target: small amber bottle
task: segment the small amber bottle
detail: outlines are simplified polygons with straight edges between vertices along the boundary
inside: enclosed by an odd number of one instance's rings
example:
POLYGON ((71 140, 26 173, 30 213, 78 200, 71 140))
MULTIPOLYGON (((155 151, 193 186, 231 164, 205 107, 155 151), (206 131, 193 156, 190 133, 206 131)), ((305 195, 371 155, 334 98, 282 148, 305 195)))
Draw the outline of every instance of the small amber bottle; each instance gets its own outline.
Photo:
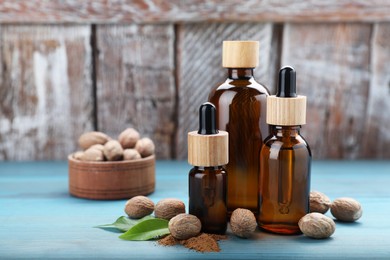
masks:
POLYGON ((224 131, 218 131, 216 127, 216 111, 215 106, 207 102, 200 107, 199 114, 199 131, 195 131, 188 133, 188 162, 195 167, 190 170, 189 177, 189 213, 198 217, 202 224, 202 231, 208 233, 222 234, 226 232, 227 224, 226 189, 226 172, 222 165, 228 164, 228 133, 224 131))
POLYGON ((229 162, 226 167, 229 174, 228 178, 227 199, 228 212, 229 216, 236 208, 241 208, 250 209, 256 216, 258 209, 259 154, 264 138, 269 135, 269 127, 266 123, 266 99, 269 94, 267 88, 260 84, 254 79, 253 72, 254 68, 257 67, 259 58, 259 42, 255 41, 223 41, 223 49, 222 66, 228 69, 228 77, 225 82, 216 88, 210 93, 209 101, 215 105, 217 110, 217 128, 229 132, 229 162))
POLYGON ((261 150, 261 166, 259 188, 259 212, 258 223, 260 228, 271 232, 283 234, 295 234, 300 233, 298 222, 303 216, 309 212, 310 177, 311 153, 309 146, 305 140, 300 134, 300 129, 301 125, 305 124, 306 116, 306 96, 296 96, 295 70, 290 67, 285 67, 280 70, 279 77, 279 84, 276 96, 269 96, 267 99, 267 123, 273 126, 271 134, 267 137, 261 150))

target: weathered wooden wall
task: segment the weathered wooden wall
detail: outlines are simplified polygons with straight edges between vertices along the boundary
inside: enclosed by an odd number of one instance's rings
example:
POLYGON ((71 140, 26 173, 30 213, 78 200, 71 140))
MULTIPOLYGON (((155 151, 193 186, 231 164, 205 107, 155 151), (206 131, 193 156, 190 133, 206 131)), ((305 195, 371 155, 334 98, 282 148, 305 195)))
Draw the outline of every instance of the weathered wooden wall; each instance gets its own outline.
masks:
POLYGON ((105 23, 170 23, 216 21, 221 22, 245 22, 249 21, 264 22, 303 22, 346 21, 350 22, 361 21, 367 22, 390 21, 390 2, 386 0, 304 0, 269 0, 265 1, 255 0, 171 0, 167 1, 155 0, 54 0, 47 1, 41 0, 31 0, 27 1, 17 0, 0 1, 0 21, 7 23, 92 23, 100 24, 105 23))
POLYGON ((390 23, 378 23, 373 26, 372 33, 370 67, 370 87, 368 92, 367 109, 365 114, 364 137, 360 151, 361 157, 380 158, 390 158, 390 93, 390 68, 389 64, 390 60, 390 23))
POLYGON ((292 64, 297 71, 297 85, 300 92, 308 97, 307 125, 302 129, 317 158, 357 158, 363 147, 362 140, 366 121, 367 97, 369 92, 370 72, 370 57, 371 25, 362 24, 308 25, 286 24, 284 31, 282 64, 292 64))
POLYGON ((1 47, 0 56, 1 61, 0 94, 0 160, 32 160, 65 159, 68 152, 75 149, 78 136, 85 131, 93 129, 93 105, 91 67, 91 50, 90 39, 91 31, 89 26, 76 26, 50 25, 28 26, 0 26, 1 47))
POLYGON ((96 60, 97 76, 97 128, 111 136, 115 137, 128 126, 133 126, 145 136, 149 136, 157 143, 156 152, 160 158, 168 158, 172 157, 173 134, 175 130, 175 92, 174 61, 174 25, 99 25, 96 29, 96 42, 97 56, 96 60))
POLYGON ((225 78, 225 72, 221 67, 221 45, 223 40, 251 39, 260 41, 260 65, 254 75, 273 92, 278 69, 285 64, 296 67, 299 92, 308 96, 308 123, 302 130, 312 147, 314 158, 348 159, 369 158, 390 158, 390 90, 390 2, 377 0, 373 1, 305 1, 291 0, 281 3, 277 1, 165 1, 31 1, 4 1, 0 2, 0 160, 38 160, 65 159, 67 154, 77 149, 77 137, 82 133, 93 129, 103 131, 115 138, 125 127, 136 127, 143 135, 151 137, 156 143, 158 159, 186 158, 186 134, 197 127, 197 108, 207 98, 209 91, 225 78))

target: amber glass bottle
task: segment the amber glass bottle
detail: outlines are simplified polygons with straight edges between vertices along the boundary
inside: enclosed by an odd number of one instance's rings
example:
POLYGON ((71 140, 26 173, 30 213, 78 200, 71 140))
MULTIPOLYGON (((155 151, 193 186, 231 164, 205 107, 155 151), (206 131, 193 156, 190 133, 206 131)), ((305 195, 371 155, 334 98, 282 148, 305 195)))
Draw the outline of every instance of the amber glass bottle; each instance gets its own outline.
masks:
POLYGON ((226 172, 222 166, 208 167, 199 167, 195 166, 189 173, 189 213, 196 216, 201 220, 203 232, 221 234, 225 233, 227 228, 227 219, 226 196, 226 172))
POLYGON ((278 92, 276 96, 270 96, 267 100, 267 122, 272 125, 272 132, 266 139, 260 154, 261 162, 259 198, 260 205, 258 221, 259 226, 263 229, 269 231, 282 234, 293 234, 300 233, 298 222, 303 216, 309 212, 310 173, 311 157, 311 152, 307 143, 300 134, 300 125, 305 124, 306 104, 306 97, 296 95, 295 80, 295 71, 290 67, 286 67, 280 70, 278 92))
POLYGON ((213 90, 210 94, 209 101, 215 105, 217 110, 217 128, 229 132, 229 162, 226 167, 228 173, 227 188, 227 203, 229 216, 235 208, 245 208, 257 213, 258 209, 259 156, 260 150, 263 143, 263 139, 269 134, 269 128, 265 121, 266 113, 266 99, 269 94, 267 88, 256 82, 253 76, 253 69, 258 65, 258 51, 259 47, 258 42, 225 41, 223 44, 223 67, 228 68, 228 77, 225 82, 213 90))
POLYGON ((227 224, 226 189, 226 172, 223 167, 228 161, 228 133, 224 131, 218 131, 216 127, 216 113, 214 105, 207 102, 200 107, 199 114, 199 130, 188 133, 188 162, 195 167, 190 170, 189 177, 189 213, 198 217, 202 224, 202 232, 222 234, 226 232, 227 224))

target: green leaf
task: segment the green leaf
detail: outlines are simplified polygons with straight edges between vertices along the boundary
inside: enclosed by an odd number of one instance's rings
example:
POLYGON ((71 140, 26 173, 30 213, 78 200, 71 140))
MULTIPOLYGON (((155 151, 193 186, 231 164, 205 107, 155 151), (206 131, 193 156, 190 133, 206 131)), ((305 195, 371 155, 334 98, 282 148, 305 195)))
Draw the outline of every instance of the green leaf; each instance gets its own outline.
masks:
POLYGON ((168 221, 163 219, 155 218, 154 219, 150 219, 144 220, 135 225, 131 228, 125 233, 118 237, 125 240, 132 240, 143 241, 148 240, 162 236, 170 233, 168 227, 168 221))
POLYGON ((114 222, 115 223, 96 226, 96 228, 100 228, 108 230, 115 228, 121 231, 121 232, 125 232, 138 223, 144 220, 154 218, 150 215, 148 215, 143 218, 139 219, 131 219, 125 216, 121 216, 114 222))

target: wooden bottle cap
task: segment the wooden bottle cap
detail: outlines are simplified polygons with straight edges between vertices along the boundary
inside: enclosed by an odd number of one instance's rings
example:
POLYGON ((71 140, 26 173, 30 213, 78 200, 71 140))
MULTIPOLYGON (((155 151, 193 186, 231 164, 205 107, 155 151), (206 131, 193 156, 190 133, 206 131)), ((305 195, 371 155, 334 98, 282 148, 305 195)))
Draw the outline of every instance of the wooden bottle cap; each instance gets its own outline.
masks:
POLYGON ((306 123, 306 96, 299 96, 291 98, 277 97, 274 95, 267 97, 267 111, 266 122, 270 125, 287 126, 302 125, 306 123))
POLYGON ((224 165, 228 163, 228 132, 219 130, 219 133, 210 135, 200 135, 197 131, 193 131, 188 133, 188 163, 194 166, 202 166, 206 167, 215 166, 219 166, 224 165))
POLYGON ((258 66, 259 52, 259 41, 223 41, 223 45, 222 66, 225 68, 254 68, 258 66))

